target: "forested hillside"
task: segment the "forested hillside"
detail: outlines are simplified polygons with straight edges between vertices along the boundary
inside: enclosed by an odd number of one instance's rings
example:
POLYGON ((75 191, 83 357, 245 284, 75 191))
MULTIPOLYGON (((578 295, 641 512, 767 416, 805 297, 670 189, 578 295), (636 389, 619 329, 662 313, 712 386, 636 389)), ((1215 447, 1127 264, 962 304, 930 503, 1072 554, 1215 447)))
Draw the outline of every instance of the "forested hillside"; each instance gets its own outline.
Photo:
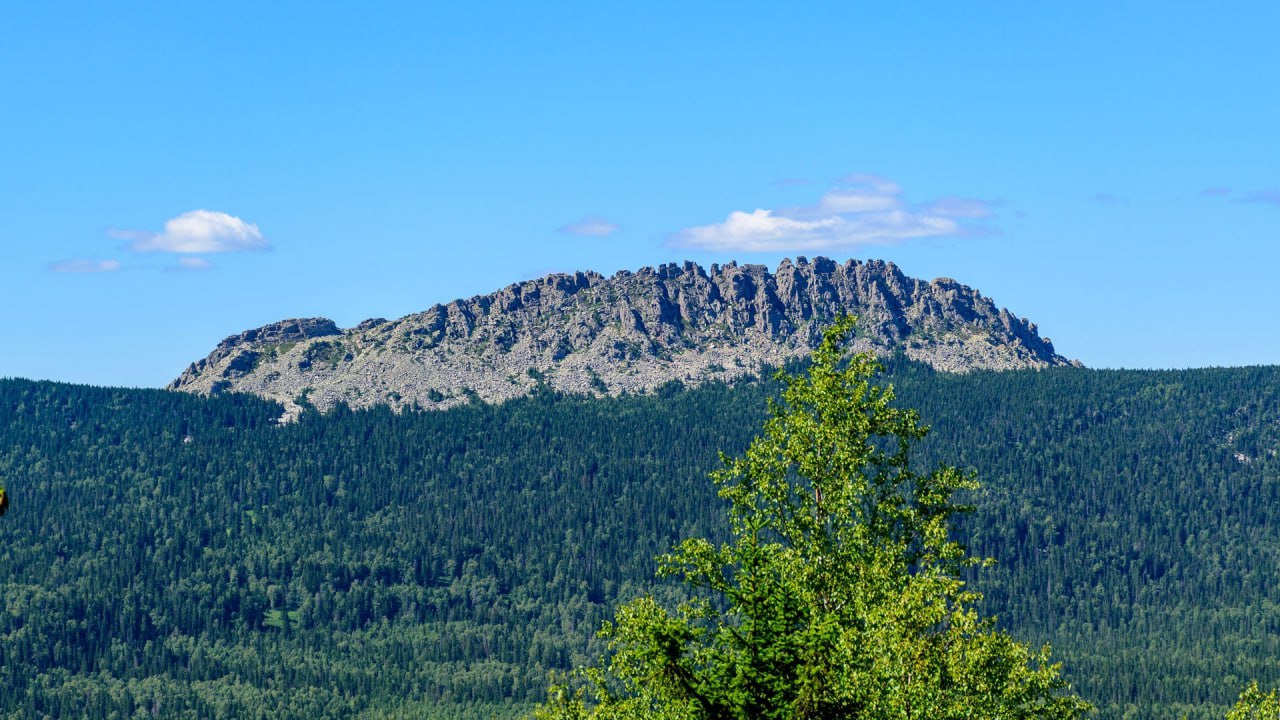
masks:
MULTIPOLYGON (((617 602, 652 587, 653 556, 690 534, 719 534, 723 512, 706 475, 720 450, 739 452, 758 428, 772 383, 711 384, 689 392, 670 385, 655 396, 588 399, 543 392, 498 406, 474 404, 442 412, 394 414, 384 409, 304 414, 296 424, 275 425, 280 407, 248 396, 199 397, 159 391, 121 390, 0 380, 0 479, 13 501, 0 530, 0 711, 14 717, 255 717, 515 715, 541 696, 550 668, 567 668, 599 652, 592 634, 617 602)), ((1220 717, 1251 676, 1270 686, 1280 677, 1280 367, 1146 372, 1059 369, 951 375, 896 362, 892 374, 903 405, 917 407, 934 428, 920 459, 923 467, 942 460, 976 469, 984 486, 964 527, 975 551, 1000 561, 974 578, 991 612, 1020 640, 1051 643, 1081 695, 1098 705, 1100 717, 1220 717)))

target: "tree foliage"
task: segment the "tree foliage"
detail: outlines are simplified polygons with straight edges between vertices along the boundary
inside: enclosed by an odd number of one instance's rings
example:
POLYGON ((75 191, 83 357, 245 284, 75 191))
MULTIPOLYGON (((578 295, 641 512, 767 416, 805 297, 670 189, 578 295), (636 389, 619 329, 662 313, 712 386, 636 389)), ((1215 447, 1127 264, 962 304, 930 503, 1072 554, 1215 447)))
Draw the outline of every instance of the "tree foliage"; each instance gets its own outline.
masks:
POLYGON ((660 574, 681 577, 695 592, 671 612, 649 595, 624 605, 602 632, 612 652, 601 668, 585 671, 585 683, 576 693, 556 685, 538 718, 713 718, 717 719, 852 718, 1075 718, 1090 706, 1070 693, 1045 648, 1034 653, 979 616, 974 607, 981 595, 967 589, 961 572, 976 562, 951 535, 952 515, 966 509, 952 501, 956 491, 976 488, 974 477, 946 464, 924 474, 913 470, 910 451, 927 433, 916 412, 893 406, 893 388, 872 383, 879 364, 867 353, 844 360, 843 343, 853 329, 848 318, 828 330, 806 374, 779 375, 785 386, 760 435, 741 457, 730 459, 712 476, 729 505, 730 541, 719 544, 691 538, 660 560, 660 574))
POLYGON ((1255 680, 1242 692, 1237 704, 1227 713, 1226 720, 1280 720, 1280 699, 1276 690, 1263 694, 1255 680))

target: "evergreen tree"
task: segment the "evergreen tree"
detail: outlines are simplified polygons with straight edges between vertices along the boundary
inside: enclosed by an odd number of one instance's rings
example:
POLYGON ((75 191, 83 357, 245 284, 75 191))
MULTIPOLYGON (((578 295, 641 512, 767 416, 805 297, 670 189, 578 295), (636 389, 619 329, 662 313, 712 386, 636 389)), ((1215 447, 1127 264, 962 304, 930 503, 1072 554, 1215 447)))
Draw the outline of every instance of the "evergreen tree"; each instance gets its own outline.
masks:
POLYGON ((610 658, 599 668, 585 671, 585 684, 576 692, 556 685, 537 718, 713 718, 719 720, 791 718, 1074 718, 1087 712, 1090 705, 1069 694, 1045 648, 1035 654, 997 629, 973 609, 980 596, 965 588, 960 572, 975 562, 950 535, 952 515, 964 509, 952 501, 955 491, 977 487, 973 477, 947 465, 922 475, 911 468, 911 448, 928 433, 915 412, 892 406, 893 389, 872 384, 879 366, 870 354, 858 354, 845 362, 842 347, 853 328, 849 318, 828 330, 807 374, 780 375, 786 386, 763 431, 741 458, 729 459, 713 477, 730 506, 731 541, 719 545, 691 538, 660 560, 662 574, 679 576, 696 591, 672 613, 649 595, 624 605, 601 633, 610 641, 610 658))

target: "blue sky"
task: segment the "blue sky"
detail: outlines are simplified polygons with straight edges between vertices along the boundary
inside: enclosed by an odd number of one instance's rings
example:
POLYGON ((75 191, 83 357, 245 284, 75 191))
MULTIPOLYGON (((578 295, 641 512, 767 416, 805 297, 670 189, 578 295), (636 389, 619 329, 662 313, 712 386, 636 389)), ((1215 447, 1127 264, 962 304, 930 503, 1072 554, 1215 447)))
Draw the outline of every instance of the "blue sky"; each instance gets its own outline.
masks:
POLYGON ((1037 324, 1062 353, 1096 367, 1181 367, 1280 363, 1275 274, 1280 267, 1280 3, 778 3, 403 4, 50 2, 6 4, 0 16, 0 375, 132 386, 161 386, 229 334, 287 317, 327 316, 348 327, 369 316, 396 317, 553 271, 631 269, 672 261, 766 263, 797 255, 888 259, 914 277, 955 277, 1037 324))

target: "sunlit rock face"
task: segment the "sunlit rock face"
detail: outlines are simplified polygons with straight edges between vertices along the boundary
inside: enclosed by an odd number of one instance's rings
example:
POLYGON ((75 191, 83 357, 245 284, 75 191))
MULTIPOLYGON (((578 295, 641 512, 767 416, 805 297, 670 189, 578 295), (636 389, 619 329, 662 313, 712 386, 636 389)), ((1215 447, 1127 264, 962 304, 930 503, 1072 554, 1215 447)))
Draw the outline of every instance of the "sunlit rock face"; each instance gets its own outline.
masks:
POLYGON ((324 410, 336 405, 444 408, 475 398, 498 402, 529 393, 541 383, 565 392, 599 394, 649 391, 675 379, 689 386, 713 379, 731 379, 805 355, 819 342, 824 328, 841 313, 859 317, 855 348, 886 355, 898 352, 942 370, 1038 368, 1069 364, 1031 322, 997 306, 978 291, 947 278, 925 281, 905 276, 892 262, 800 258, 783 261, 772 274, 765 265, 712 265, 708 270, 689 262, 620 272, 609 278, 594 272, 552 275, 512 285, 488 295, 452 301, 397 320, 370 319, 344 331, 325 318, 284 320, 225 339, 208 357, 193 364, 168 388, 198 393, 247 392, 279 400, 295 414, 305 402, 324 410))

